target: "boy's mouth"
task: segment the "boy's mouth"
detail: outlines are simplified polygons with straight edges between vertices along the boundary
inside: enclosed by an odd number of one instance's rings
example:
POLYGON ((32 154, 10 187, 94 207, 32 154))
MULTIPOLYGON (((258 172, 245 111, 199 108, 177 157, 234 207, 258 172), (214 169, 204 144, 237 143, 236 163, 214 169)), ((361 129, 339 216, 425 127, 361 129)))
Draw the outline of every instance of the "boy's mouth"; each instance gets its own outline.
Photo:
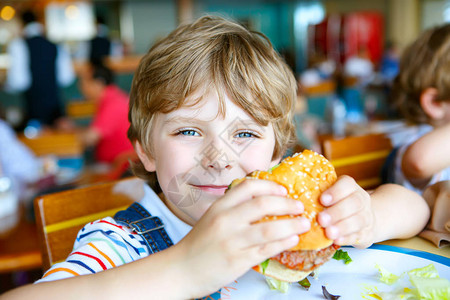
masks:
POLYGON ((223 195, 228 187, 229 186, 219 185, 193 185, 194 187, 199 189, 204 192, 216 195, 223 195))

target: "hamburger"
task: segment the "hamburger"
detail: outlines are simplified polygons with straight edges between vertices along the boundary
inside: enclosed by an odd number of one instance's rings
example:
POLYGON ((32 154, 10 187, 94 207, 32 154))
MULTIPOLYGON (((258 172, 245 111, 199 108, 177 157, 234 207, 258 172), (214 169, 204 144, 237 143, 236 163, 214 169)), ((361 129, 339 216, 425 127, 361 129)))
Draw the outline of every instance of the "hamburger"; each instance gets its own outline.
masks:
MULTIPOLYGON (((326 237, 324 228, 318 224, 318 215, 324 208, 320 203, 319 198, 322 192, 329 188, 337 179, 337 175, 331 163, 321 155, 307 149, 301 153, 297 153, 282 160, 280 164, 268 171, 255 171, 243 178, 234 180, 229 187, 232 188, 241 182, 248 179, 258 179, 271 180, 285 187, 288 192, 287 197, 303 202, 304 208, 303 216, 311 221, 311 229, 307 232, 300 235, 298 244, 292 248, 279 254, 252 268, 265 275, 284 282, 297 282, 302 280, 318 267, 332 258, 339 246, 326 237)), ((265 222, 283 218, 294 218, 299 216, 291 215, 283 216, 267 216, 258 222, 265 222)))

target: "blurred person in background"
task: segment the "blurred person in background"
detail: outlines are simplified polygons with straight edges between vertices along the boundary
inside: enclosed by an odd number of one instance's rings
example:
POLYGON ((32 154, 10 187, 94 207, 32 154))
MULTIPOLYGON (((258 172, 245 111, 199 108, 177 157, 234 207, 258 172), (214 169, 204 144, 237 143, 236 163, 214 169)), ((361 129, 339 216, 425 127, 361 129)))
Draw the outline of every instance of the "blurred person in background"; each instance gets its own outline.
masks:
POLYGON ((75 52, 75 56, 77 60, 83 61, 87 61, 94 64, 105 63, 105 59, 109 57, 115 59, 122 57, 124 49, 121 41, 116 38, 112 38, 109 28, 106 24, 105 19, 100 15, 96 15, 96 32, 94 37, 87 41, 80 42, 75 52))
POLYGON ((391 41, 386 42, 385 50, 380 65, 380 71, 382 78, 383 82, 389 86, 391 86, 393 81, 397 75, 399 71, 400 57, 399 50, 396 44, 391 41))
POLYGON ((450 70, 450 24, 445 24, 428 30, 421 34, 403 53, 401 57, 399 74, 394 80, 391 97, 400 113, 408 122, 414 124, 414 132, 409 132, 408 138, 391 153, 385 165, 387 176, 386 181, 400 184, 420 194, 429 186, 440 181, 450 180, 450 158, 448 154, 450 149, 450 78, 449 74, 450 70))
POLYGON ((0 106, 0 236, 5 233, 9 232, 16 225, 19 220, 19 203, 22 201, 28 205, 33 192, 30 187, 40 179, 41 175, 41 162, 17 137, 12 127, 2 119, 2 110, 0 106))
POLYGON ((69 53, 61 46, 56 45, 48 40, 44 35, 44 28, 42 24, 38 22, 36 15, 33 11, 29 10, 22 13, 21 18, 24 27, 22 37, 14 39, 8 46, 8 54, 10 58, 10 66, 8 70, 4 89, 8 92, 24 92, 25 100, 25 107, 24 126, 30 120, 34 119, 47 126, 66 127, 70 124, 64 116, 65 114, 59 88, 67 86, 74 82, 75 76, 71 59, 69 53))
POLYGON ((370 59, 369 51, 367 47, 361 46, 358 50, 357 54, 349 57, 344 63, 343 70, 344 76, 349 77, 353 77, 357 79, 357 84, 364 86, 370 83, 373 79, 375 74, 374 69, 374 65, 370 59))
POLYGON ((26 186, 35 182, 40 178, 41 174, 42 163, 27 146, 20 141, 12 127, 3 118, 2 108, 0 106, 0 177, 7 177, 11 179, 14 193, 18 198, 23 198, 25 195, 26 186))
POLYGON ((102 64, 91 64, 89 68, 80 75, 80 89, 88 101, 93 101, 96 106, 96 112, 92 122, 88 128, 81 133, 81 140, 86 147, 95 147, 95 158, 97 162, 109 164, 113 163, 116 158, 123 153, 134 152, 134 149, 127 137, 127 131, 129 127, 128 114, 128 106, 129 96, 116 85, 114 83, 114 77, 112 72, 109 68, 102 64))
POLYGON ((103 60, 111 54, 111 41, 109 37, 109 30, 105 23, 104 19, 98 15, 96 18, 96 36, 92 38, 89 42, 89 61, 94 64, 97 64, 105 62, 103 60))

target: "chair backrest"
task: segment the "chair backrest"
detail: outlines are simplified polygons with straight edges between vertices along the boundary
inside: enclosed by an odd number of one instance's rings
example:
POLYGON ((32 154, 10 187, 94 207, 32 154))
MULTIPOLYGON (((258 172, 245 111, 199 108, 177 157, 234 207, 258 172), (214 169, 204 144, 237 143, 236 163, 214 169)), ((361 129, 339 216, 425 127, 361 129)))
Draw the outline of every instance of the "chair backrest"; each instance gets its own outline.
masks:
POLYGON ((87 223, 109 216, 113 216, 117 211, 125 209, 132 203, 142 198, 144 194, 143 185, 143 181, 135 177, 131 177, 122 180, 99 184, 66 191, 39 196, 34 201, 37 228, 41 249, 43 261, 43 270, 45 271, 52 265, 67 258, 71 251, 78 231, 87 223))
POLYGON ((54 155, 60 157, 82 157, 84 149, 80 140, 76 133, 55 132, 45 132, 33 138, 28 138, 23 135, 19 135, 19 139, 29 148, 33 151, 36 156, 50 155, 54 155))
POLYGON ((337 175, 348 175, 354 178, 360 186, 366 189, 374 188, 381 184, 381 171, 386 158, 393 148, 390 140, 385 134, 368 134, 368 135, 345 137, 346 138, 327 138, 322 141, 322 148, 324 156, 334 165, 337 175))
POLYGON ((67 103, 66 108, 67 114, 70 118, 75 119, 91 119, 94 115, 96 111, 96 104, 92 101, 71 101, 67 103))

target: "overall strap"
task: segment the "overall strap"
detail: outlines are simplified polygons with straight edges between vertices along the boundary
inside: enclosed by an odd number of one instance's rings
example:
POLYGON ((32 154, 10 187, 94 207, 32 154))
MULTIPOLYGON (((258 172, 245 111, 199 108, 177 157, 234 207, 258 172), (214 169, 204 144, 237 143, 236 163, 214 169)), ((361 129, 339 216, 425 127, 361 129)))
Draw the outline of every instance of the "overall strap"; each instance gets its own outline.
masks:
POLYGON ((163 250, 173 245, 172 241, 165 230, 164 225, 160 218, 156 216, 152 216, 143 206, 136 202, 135 202, 125 210, 117 212, 114 218, 117 222, 123 223, 132 229, 136 233, 143 237, 150 252, 151 253, 155 253, 163 250))
MULTIPOLYGON (((164 229, 164 225, 159 217, 151 215, 143 206, 136 202, 135 202, 125 210, 117 212, 114 218, 117 222, 123 223, 129 227, 131 227, 133 231, 143 237, 150 252, 155 253, 165 249, 173 245, 172 241, 164 229)), ((206 297, 197 300, 210 299, 221 299, 221 295, 220 290, 206 297)))

